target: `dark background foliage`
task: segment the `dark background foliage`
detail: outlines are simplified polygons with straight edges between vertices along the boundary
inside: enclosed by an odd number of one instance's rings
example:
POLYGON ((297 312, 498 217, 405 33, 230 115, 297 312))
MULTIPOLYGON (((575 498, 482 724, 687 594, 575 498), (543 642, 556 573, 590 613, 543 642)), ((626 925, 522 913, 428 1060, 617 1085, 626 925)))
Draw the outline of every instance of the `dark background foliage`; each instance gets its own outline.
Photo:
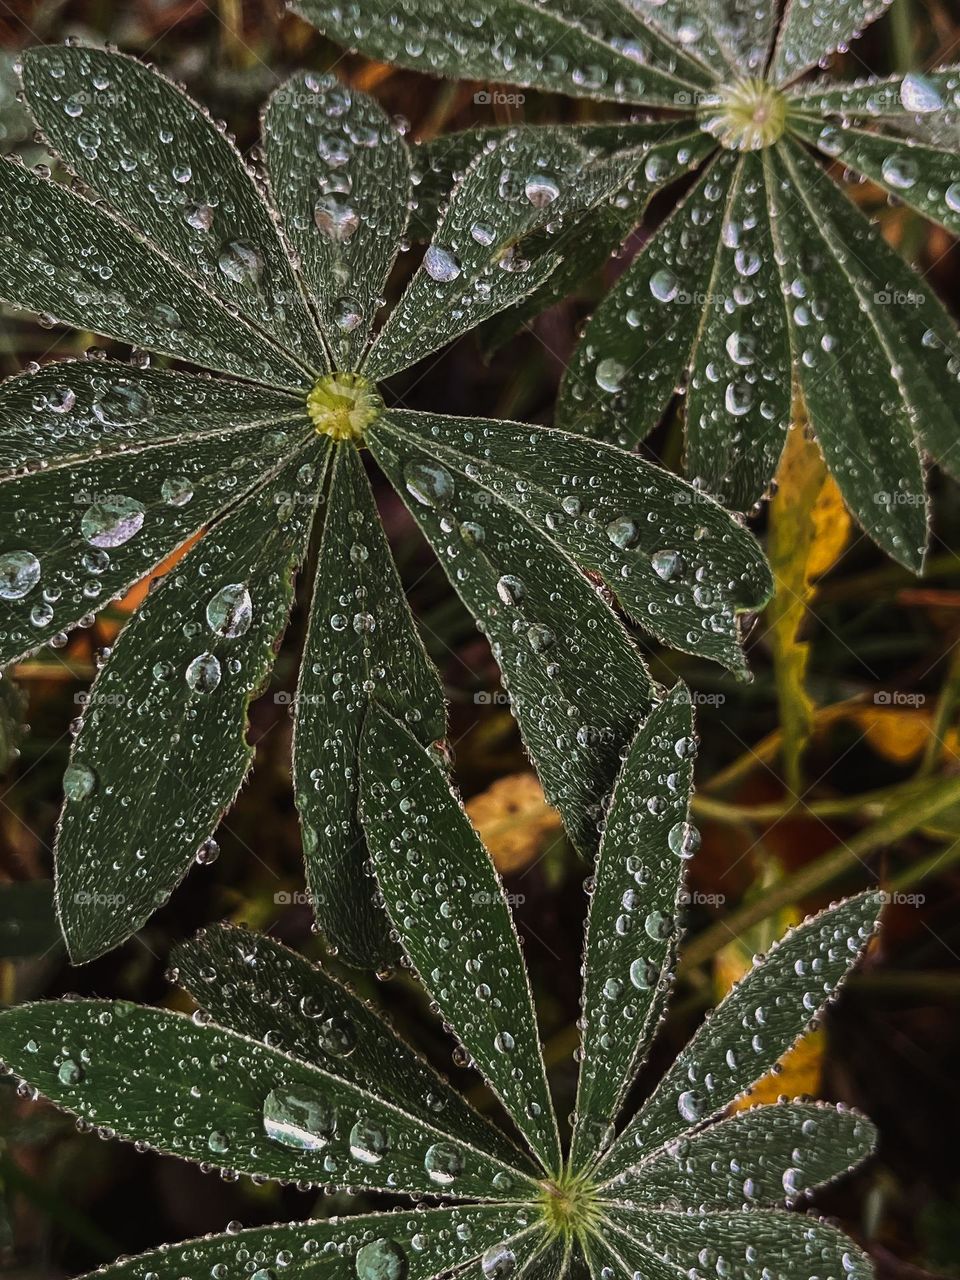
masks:
MULTIPOLYGON (((879 1159, 817 1202, 872 1251, 884 1276, 960 1275, 960 1116, 957 1063, 960 1058, 960 802, 924 818, 907 788, 918 776, 935 800, 958 773, 957 701, 960 690, 960 510, 955 487, 935 473, 932 550, 922 582, 890 563, 854 528, 843 539, 842 512, 824 494, 810 557, 821 577, 798 634, 810 647, 805 689, 813 706, 809 745, 799 767, 788 766, 780 737, 799 699, 784 673, 796 646, 776 641, 772 611, 755 621, 747 643, 755 681, 740 685, 705 663, 653 651, 651 664, 663 680, 684 676, 700 704, 699 820, 705 838, 693 870, 692 949, 647 1084, 750 956, 801 914, 879 877, 898 897, 886 910, 884 935, 820 1033, 764 1087, 765 1095, 812 1092, 859 1106, 877 1121, 883 1138, 879 1159)), ((324 953, 304 901, 298 830, 289 781, 290 710, 300 609, 269 689, 254 706, 249 734, 257 746, 256 770, 218 834, 221 857, 197 869, 135 940, 85 969, 69 969, 49 917, 47 882, 69 730, 98 659, 131 608, 131 599, 0 681, 0 1001, 12 1003, 74 991, 186 1006, 164 979, 172 943, 218 917, 246 921, 316 958, 324 953)), ((243 5, 242 0, 75 0, 65 3, 0 2, 0 140, 32 163, 46 159, 17 107, 12 66, 18 48, 71 36, 113 44, 154 61, 226 121, 244 150, 256 145, 256 114, 263 97, 289 69, 329 67, 409 122, 411 139, 477 123, 597 119, 606 108, 489 85, 443 84, 344 55, 273 2, 243 5)), ((562 1115, 572 1105, 584 867, 566 845, 532 781, 488 651, 391 493, 377 489, 405 583, 447 687, 458 781, 508 878, 531 971, 562 1115)), ((342 1211, 350 1202, 242 1180, 228 1183, 172 1160, 102 1143, 44 1105, 30 1106, 0 1081, 0 1261, 12 1276, 58 1276, 202 1231, 342 1211)), ((549 422, 558 379, 588 308, 644 241, 639 231, 600 279, 511 340, 488 365, 471 338, 406 376, 398 389, 410 407, 549 422)), ((960 62, 960 11, 947 0, 896 0, 892 11, 835 64, 842 77, 960 62)), ((947 235, 860 184, 853 197, 881 219, 887 238, 916 262, 956 314, 960 256, 947 235)), ((384 983, 360 974, 356 987, 387 1004, 396 1021, 485 1108, 490 1098, 457 1063, 422 998, 402 976, 384 983)), ((6 312, 0 315, 0 370, 74 354, 92 341, 6 312)), ((678 467, 682 434, 674 413, 647 442, 652 456, 678 467)), ((799 537, 781 573, 780 606, 789 603, 803 564, 799 537)), ((806 531, 813 517, 783 481, 783 521, 806 531)), ((665 205, 663 198, 649 212, 652 227, 665 205)))

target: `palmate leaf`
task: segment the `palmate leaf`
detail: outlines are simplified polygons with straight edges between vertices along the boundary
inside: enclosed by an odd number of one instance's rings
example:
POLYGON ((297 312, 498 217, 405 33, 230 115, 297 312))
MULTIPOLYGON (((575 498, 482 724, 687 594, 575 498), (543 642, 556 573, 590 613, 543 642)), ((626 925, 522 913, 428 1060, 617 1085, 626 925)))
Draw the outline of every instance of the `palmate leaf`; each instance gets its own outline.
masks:
POLYGON ((828 1002, 872 935, 883 899, 877 893, 866 893, 828 909, 787 934, 733 989, 692 1038, 635 1117, 601 1159, 599 1172, 608 1180, 637 1163, 638 1158, 715 1115, 740 1096, 781 1057, 828 1002))
POLYGON ((510 691, 513 709, 550 801, 560 809, 574 843, 588 854, 597 846, 598 801, 607 792, 619 765, 619 754, 650 707, 651 683, 635 650, 613 621, 608 604, 574 566, 602 576, 640 626, 678 648, 702 653, 741 670, 737 611, 759 606, 770 591, 767 570, 750 535, 718 507, 679 481, 633 456, 544 428, 390 410, 367 434, 371 451, 415 516, 454 585, 487 634, 510 691))
POLYGON ((229 1276, 247 1274, 263 1278, 279 1273, 300 1280, 386 1280, 401 1273, 409 1280, 429 1280, 446 1273, 461 1274, 490 1249, 511 1248, 522 1257, 537 1248, 537 1233, 530 1231, 531 1211, 525 1207, 475 1205, 450 1208, 421 1208, 261 1227, 206 1236, 123 1260, 88 1274, 87 1280, 181 1280, 186 1276, 229 1276))
MULTIPOLYGON (((65 365, 8 384, 0 451, 12 474, 0 478, 0 493, 18 540, 0 547, 0 596, 11 610, 0 626, 0 660, 13 660, 89 616, 193 537, 207 532, 122 634, 97 683, 75 750, 57 853, 61 916, 74 960, 88 959, 130 935, 170 893, 237 793, 253 753, 245 740, 247 707, 266 679, 292 602, 293 574, 310 546, 322 557, 295 709, 296 777, 310 885, 321 922, 348 962, 378 965, 392 958, 356 818, 357 750, 363 716, 376 696, 427 745, 444 732, 440 685, 414 633, 356 451, 365 440, 411 506, 501 660, 529 751, 581 850, 594 850, 603 798, 652 698, 651 681, 599 578, 615 589, 626 613, 659 638, 742 669, 736 613, 762 604, 770 578, 750 534, 688 486, 624 454, 532 428, 497 426, 498 457, 482 423, 387 412, 373 379, 407 366, 499 309, 522 301, 555 266, 558 239, 628 184, 618 128, 595 146, 534 130, 508 131, 470 160, 448 200, 433 243, 399 307, 374 338, 375 309, 407 220, 407 150, 375 104, 321 76, 296 76, 269 104, 265 121, 270 188, 253 180, 229 143, 176 87, 121 55, 75 48, 32 51, 25 96, 74 171, 98 193, 96 202, 14 165, 0 166, 0 206, 6 193, 8 252, 0 266, 0 295, 151 350, 249 380, 235 383, 98 362, 65 365), (213 644, 206 615, 213 577, 227 618, 249 628, 213 644), (452 503, 430 499, 430 482, 457 475, 452 503)), ((668 154, 642 147, 634 158, 655 162, 647 184, 691 160, 680 143, 668 154)))
POLYGON ((423 649, 381 528, 374 498, 356 450, 350 444, 337 446, 325 497, 323 527, 308 630, 295 705, 294 772, 296 802, 301 816, 307 877, 314 911, 328 938, 348 963, 386 965, 395 957, 395 946, 389 942, 385 914, 374 902, 374 883, 365 870, 368 854, 357 814, 358 750, 365 712, 375 697, 406 723, 425 746, 445 735, 445 706, 439 676, 423 649))
POLYGON ((406 952, 443 1017, 506 1107, 547 1171, 557 1175, 561 1166, 559 1134, 548 1088, 527 975, 512 917, 494 865, 440 771, 403 727, 374 706, 365 725, 361 766, 361 815, 387 908, 406 952))
POLYGON ((240 787, 254 754, 246 738, 247 707, 268 675, 293 600, 293 576, 304 554, 329 444, 314 437, 212 530, 167 576, 123 631, 112 656, 92 686, 64 780, 66 799, 58 832, 57 906, 71 954, 82 961, 111 948, 141 926, 178 883, 240 787), (130 795, 138 798, 131 814, 130 795))
POLYGON ((232 1031, 185 1016, 119 1001, 75 1000, 21 1005, 5 1013, 0 1024, 0 1055, 5 1063, 47 1098, 96 1127, 188 1160, 273 1179, 317 1185, 337 1184, 429 1196, 450 1183, 434 1177, 438 1164, 446 1174, 453 1168, 459 1196, 481 1200, 514 1202, 523 1186, 536 1186, 520 1171, 373 1093, 371 1081, 361 1086, 232 1031))
POLYGON ((394 1032, 379 1014, 317 966, 269 938, 244 929, 222 925, 207 930, 175 948, 172 958, 177 981, 219 1025, 271 1045, 361 1087, 374 1080, 381 1096, 426 1122, 462 1136, 497 1158, 531 1171, 530 1161, 497 1130, 466 1104, 462 1097, 394 1032))
MULTIPOLYGON (((692 478, 727 503, 747 510, 770 491, 790 418, 792 384, 806 392, 820 382, 803 409, 854 513, 885 551, 917 570, 927 539, 920 460, 915 455, 916 407, 932 389, 928 375, 913 376, 926 361, 920 330, 914 331, 901 358, 884 356, 843 277, 868 242, 870 259, 883 253, 876 230, 852 243, 832 228, 824 237, 823 291, 837 279, 834 303, 849 345, 865 336, 876 394, 863 401, 844 377, 845 354, 833 350, 833 316, 820 311, 815 322, 832 355, 831 374, 818 379, 803 363, 805 354, 824 364, 809 338, 785 319, 776 294, 785 287, 789 312, 804 314, 804 302, 789 291, 802 284, 785 246, 810 240, 804 188, 811 180, 793 175, 797 138, 857 171, 950 230, 960 232, 960 116, 954 102, 960 77, 956 66, 848 85, 797 84, 798 77, 847 44, 887 9, 890 0, 792 1, 782 8, 724 0, 696 5, 669 0, 633 16, 644 31, 656 30, 674 55, 649 59, 688 79, 673 95, 671 128, 702 131, 704 171, 675 214, 661 226, 587 325, 562 385, 558 422, 566 429, 632 446, 655 428, 678 391, 686 393, 687 468, 692 478), (871 445, 863 427, 883 403, 882 440, 871 445)), ((492 28, 510 6, 493 4, 468 38, 457 20, 438 13, 410 18, 401 4, 359 0, 328 15, 312 3, 298 9, 333 37, 434 74, 493 74, 489 64, 498 63, 497 80, 599 98, 611 96, 608 75, 565 84, 554 63, 538 65, 535 42, 518 43, 527 26, 492 28), (467 45, 472 61, 461 67, 457 60, 467 45)), ((606 210, 569 254, 566 268, 485 335, 488 349, 558 296, 551 284, 572 288, 577 274, 595 271, 601 252, 630 228, 606 210)), ((544 7, 618 55, 625 50, 622 12, 558 3, 544 7)), ((958 433, 954 398, 937 391, 935 426, 922 441, 948 468, 958 433)), ((644 93, 620 80, 612 96, 639 106, 666 106, 660 85, 644 93)), ((466 142, 435 143, 438 173, 466 142)), ((838 226, 848 220, 832 208, 829 220, 838 226)), ((911 272, 912 291, 925 291, 911 272)))

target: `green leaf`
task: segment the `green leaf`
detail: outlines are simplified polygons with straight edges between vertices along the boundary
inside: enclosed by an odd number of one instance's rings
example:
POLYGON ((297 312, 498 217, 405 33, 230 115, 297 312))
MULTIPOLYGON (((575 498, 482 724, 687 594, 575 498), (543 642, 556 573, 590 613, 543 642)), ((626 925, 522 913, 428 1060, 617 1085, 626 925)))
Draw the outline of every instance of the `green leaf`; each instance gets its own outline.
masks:
POLYGON ((17 163, 0 161, 0 297, 16 306, 45 315, 77 329, 85 329, 159 353, 282 388, 298 389, 305 377, 299 365, 193 280, 177 265, 100 207, 58 184, 37 177, 17 163))
POLYGON ((439 1011, 548 1171, 558 1175, 562 1159, 555 1115, 548 1087, 527 973, 510 909, 493 863, 435 760, 405 728, 375 705, 367 717, 362 744, 360 813, 387 909, 405 950, 439 1011))
POLYGON ((896 124, 908 130, 924 130, 946 111, 948 121, 953 113, 948 104, 960 86, 960 66, 955 65, 922 72, 913 71, 881 78, 873 77, 851 81, 819 80, 790 89, 791 124, 796 111, 817 115, 838 115, 847 121, 858 118, 864 121, 881 121, 886 125, 896 124))
POLYGON ((0 385, 0 570, 0 663, 18 660, 106 604, 151 570, 157 563, 260 481, 265 462, 276 465, 280 451, 295 448, 311 428, 301 405, 281 393, 178 373, 168 373, 103 361, 50 363, 38 372, 12 378, 0 385))
POLYGON ((735 1115, 693 1135, 671 1143, 619 1177, 604 1190, 609 1198, 630 1204, 639 1201, 662 1205, 677 1203, 711 1209, 746 1208, 753 1205, 771 1206, 792 1201, 841 1176, 873 1154, 877 1138, 876 1129, 868 1120, 854 1112, 825 1103, 796 1103, 760 1106, 735 1115))
MULTIPOLYGON (((98 1269, 80 1280, 182 1280, 187 1276, 237 1276, 249 1274, 263 1280, 278 1273, 293 1280, 384 1280, 401 1275, 407 1280, 429 1280, 477 1260, 486 1251, 526 1231, 531 1211, 521 1206, 472 1205, 449 1208, 420 1208, 234 1230, 163 1247, 98 1269)), ((528 1248, 525 1234, 519 1246, 528 1248)))
MULTIPOLYGON (((426 452, 448 472, 451 500, 461 485, 482 491, 542 531, 582 568, 603 577, 631 618, 665 644, 718 661, 738 672, 745 669, 739 642, 737 613, 761 607, 772 591, 768 567, 754 538, 735 518, 680 479, 614 447, 556 430, 507 422, 487 421, 391 410, 375 428, 372 439, 390 438, 426 452)), ((405 491, 416 499, 420 515, 424 504, 403 477, 405 491)))
POLYGON ((733 988, 676 1059, 644 1105, 601 1161, 600 1170, 608 1180, 637 1162, 637 1158, 722 1111, 767 1072, 804 1031, 814 1017, 829 1002, 872 936, 882 904, 882 895, 867 892, 834 906, 787 933, 751 971, 733 988))
POLYGON ((493 150, 487 149, 476 158, 453 193, 418 270, 378 336, 363 366, 368 377, 382 379, 412 364, 489 317, 513 305, 541 286, 560 262, 552 247, 565 220, 596 203, 623 183, 625 162, 615 157, 590 165, 586 151, 561 135, 520 130, 508 132, 493 150))
POLYGON ((847 1236, 825 1222, 780 1210, 758 1210, 747 1213, 723 1212, 671 1212, 619 1205, 606 1210, 616 1247, 633 1270, 647 1271, 650 1258, 658 1260, 675 1279, 708 1265, 712 1271, 734 1270, 741 1280, 786 1280, 798 1276, 843 1276, 853 1280, 872 1280, 873 1272, 868 1258, 847 1236))
POLYGON ((924 476, 916 440, 913 407, 893 372, 899 354, 885 346, 885 336, 842 235, 834 223, 832 209, 842 198, 819 168, 796 144, 767 153, 770 215, 782 277, 796 376, 820 447, 845 500, 866 531, 892 556, 915 571, 921 569, 927 538, 927 515, 924 476))
POLYGON ((683 379, 705 318, 704 300, 709 298, 711 273, 721 247, 725 212, 740 158, 726 152, 712 163, 673 214, 643 249, 594 313, 569 364, 561 386, 557 422, 563 429, 631 446, 653 430, 683 379))
POLYGON ((308 370, 328 367, 317 331, 269 211, 235 146, 204 109, 156 71, 127 56, 94 48, 61 45, 29 49, 23 56, 23 80, 28 108, 52 146, 68 166, 159 253, 174 261, 195 287, 236 309, 256 335, 252 340, 308 370))
POLYGON ((415 10, 403 4, 351 4, 332 7, 321 0, 294 0, 290 7, 328 37, 377 59, 443 76, 525 85, 580 97, 673 106, 677 92, 705 82, 704 68, 626 6, 612 5, 600 11, 586 0, 550 0, 540 5, 533 0, 488 0, 482 8, 461 11, 440 0, 419 0, 415 10))
POLYGON ((126 939, 169 897, 238 791, 255 754, 246 737, 248 706, 269 673, 291 607, 294 573, 304 554, 328 445, 314 437, 299 453, 271 471, 241 505, 215 525, 181 563, 171 570, 129 623, 91 689, 64 781, 66 796, 56 847, 58 910, 72 961, 88 961, 126 939))
POLYGON ((692 360, 686 406, 687 474, 728 507, 746 511, 764 495, 773 479, 791 419, 790 345, 768 215, 763 165, 758 152, 745 153, 731 186, 705 300, 700 330, 692 360))
MULTIPOLYGON (((466 459, 456 466, 446 453, 438 460, 435 441, 420 427, 419 416, 392 411, 367 434, 369 447, 435 550, 454 587, 490 641, 510 693, 512 707, 549 801, 561 811, 574 845, 589 854, 596 847, 601 798, 609 789, 620 763, 619 754, 651 707, 651 683, 641 658, 605 599, 577 568, 536 515, 500 499, 466 459)), ((485 431, 490 423, 427 418, 423 425, 442 424, 461 441, 466 431, 485 431)), ((548 433, 536 428, 516 428, 526 441, 548 433)))
POLYGON ((581 1061, 571 1153, 572 1168, 593 1163, 613 1136, 613 1125, 625 1095, 645 1057, 672 984, 684 880, 684 859, 693 855, 699 838, 688 820, 694 751, 692 710, 687 689, 680 685, 657 706, 634 740, 616 784, 600 844, 589 907, 581 1011, 581 1061))
POLYGON ((784 83, 795 79, 808 69, 822 62, 832 54, 849 43, 887 10, 893 0, 788 0, 779 30, 775 49, 768 76, 775 83, 784 83))
POLYGON ((828 157, 862 174, 896 198, 956 235, 960 235, 960 163, 956 147, 946 150, 905 139, 836 124, 824 124, 797 120, 792 122, 793 131, 828 157))
POLYGON ((596 1229, 584 1238, 583 1245, 592 1280, 612 1280, 619 1276, 621 1280, 634 1280, 638 1272, 649 1280, 677 1280, 677 1273, 669 1266, 650 1254, 641 1255, 636 1245, 615 1229, 604 1217, 596 1229))
POLYGON ((442 1143, 441 1160, 458 1168, 456 1192, 466 1198, 510 1201, 536 1184, 460 1139, 453 1139, 365 1089, 248 1038, 187 1016, 119 1001, 77 999, 22 1005, 0 1015, 0 1058, 42 1095, 96 1127, 178 1157, 244 1173, 315 1185, 347 1186, 418 1195, 437 1195, 437 1185, 429 1172, 438 1156, 429 1149, 442 1143))
POLYGON ((309 72, 287 79, 270 97, 263 118, 263 136, 272 189, 337 367, 355 368, 364 348, 406 227, 410 194, 410 160, 405 143, 379 104, 369 96, 347 88, 333 77, 309 72))
POLYGON ((54 910, 52 881, 46 880, 2 884, 0 888, 0 959, 40 957, 59 950, 61 937, 54 910))
POLYGON ((406 721, 424 746, 444 736, 445 714, 442 685, 417 633, 382 528, 373 495, 356 448, 349 444, 337 446, 325 505, 326 513, 295 711, 294 762, 296 802, 301 816, 308 883, 317 919, 345 962, 375 968, 393 962, 397 948, 388 940, 386 915, 374 901, 376 886, 367 868, 368 855, 357 812, 359 746, 364 717, 374 698, 406 721))
MULTIPOLYGON (((317 966, 268 937, 226 925, 218 925, 177 946, 172 957, 177 981, 219 1025, 274 1047, 362 1088, 375 1081, 379 1095, 427 1123, 461 1137, 497 1158, 532 1172, 528 1158, 469 1106, 456 1091, 403 1041, 380 1014, 317 966)), ((438 1170, 437 1187, 447 1185, 447 1177, 438 1170)))

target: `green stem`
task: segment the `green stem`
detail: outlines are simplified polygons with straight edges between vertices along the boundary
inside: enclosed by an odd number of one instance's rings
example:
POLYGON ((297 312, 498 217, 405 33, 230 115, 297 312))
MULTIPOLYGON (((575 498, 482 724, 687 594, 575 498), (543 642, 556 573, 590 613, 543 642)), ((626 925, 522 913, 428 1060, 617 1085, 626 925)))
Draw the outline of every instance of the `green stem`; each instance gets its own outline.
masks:
POLYGON ((916 774, 917 778, 928 777, 934 772, 940 760, 944 745, 943 740, 955 710, 960 694, 960 644, 953 648, 946 677, 936 707, 934 717, 921 762, 916 774))

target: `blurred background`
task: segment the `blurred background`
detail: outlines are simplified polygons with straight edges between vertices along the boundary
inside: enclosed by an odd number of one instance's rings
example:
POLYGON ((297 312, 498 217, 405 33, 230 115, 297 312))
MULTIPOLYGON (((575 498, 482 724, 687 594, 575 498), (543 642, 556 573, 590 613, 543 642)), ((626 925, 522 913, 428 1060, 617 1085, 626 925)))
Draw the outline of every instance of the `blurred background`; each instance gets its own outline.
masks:
MULTIPOLYGON (((738 683, 711 665, 644 647, 660 680, 686 679, 695 694, 701 742, 695 815, 704 839, 692 871, 688 941, 674 1005, 640 1091, 675 1053, 707 1009, 777 935, 812 909, 879 880, 890 893, 882 936, 822 1027, 808 1036, 757 1091, 764 1099, 809 1094, 857 1105, 878 1122, 882 1146, 875 1162, 816 1201, 871 1250, 884 1277, 960 1276, 960 745, 960 507, 955 485, 933 472, 934 520, 926 576, 920 581, 887 560, 852 526, 801 425, 791 435, 775 497, 752 521, 766 543, 778 581, 777 597, 748 633, 752 683, 738 683)), ((58 651, 39 654, 0 678, 0 1001, 9 1004, 75 991, 190 1008, 164 976, 172 943, 219 917, 247 922, 319 960, 324 947, 311 929, 289 773, 292 692, 304 612, 298 608, 269 690, 253 705, 250 734, 257 747, 256 769, 217 835, 219 857, 208 856, 134 941, 82 970, 67 966, 51 910, 52 844, 71 732, 98 660, 146 589, 144 584, 58 651)), ((47 160, 16 100, 15 56, 23 46, 71 37, 114 45, 154 61, 224 119, 244 150, 256 145, 257 110, 267 93, 291 69, 327 69, 375 95, 418 139, 471 124, 614 118, 616 109, 490 86, 444 84, 343 54, 271 0, 75 0, 65 3, 0 0, 0 147, 35 163, 47 160)), ((514 896, 561 1113, 572 1107, 585 866, 570 849, 525 760, 489 651, 395 497, 379 483, 383 514, 410 598, 447 685, 457 780, 514 896)), ((0 1268, 11 1277, 58 1277, 206 1230, 333 1213, 366 1204, 205 1174, 192 1167, 83 1134, 49 1106, 24 1102, 8 1079, 0 1081, 0 1268)), ((653 204, 646 221, 603 274, 486 359, 472 337, 404 380, 409 407, 550 422, 557 381, 583 319, 676 197, 673 191, 653 204)), ((839 77, 907 70, 960 61, 960 8, 947 0, 900 0, 834 68, 839 77)), ((960 253, 947 236, 862 183, 851 194, 878 218, 889 241, 918 264, 955 314, 960 302, 960 253)), ((491 1104, 477 1080, 455 1066, 439 1025, 409 981, 353 975, 357 989, 387 1005, 397 1024, 483 1107, 491 1104)), ((94 341, 4 310, 0 315, 0 371, 77 353, 94 341)), ((677 469, 683 450, 675 411, 643 447, 648 455, 677 469)))

